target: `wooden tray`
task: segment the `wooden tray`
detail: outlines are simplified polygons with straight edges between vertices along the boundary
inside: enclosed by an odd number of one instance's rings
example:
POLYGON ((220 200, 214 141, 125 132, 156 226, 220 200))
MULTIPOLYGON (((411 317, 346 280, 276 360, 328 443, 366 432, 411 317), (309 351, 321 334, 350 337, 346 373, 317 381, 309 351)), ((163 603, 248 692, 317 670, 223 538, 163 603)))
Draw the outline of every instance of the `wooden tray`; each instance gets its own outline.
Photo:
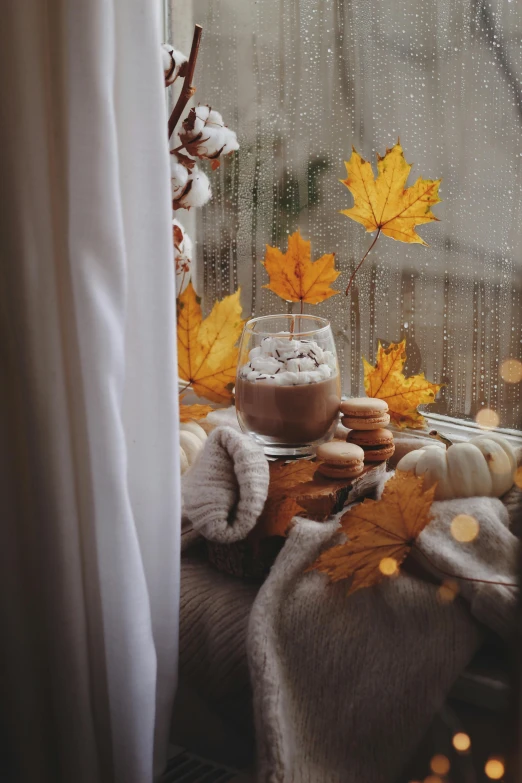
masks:
POLYGON ((264 580, 284 544, 285 537, 293 517, 297 515, 320 521, 324 521, 354 501, 372 495, 386 470, 386 462, 365 466, 362 474, 354 479, 329 479, 316 472, 317 461, 302 460, 290 462, 283 460, 277 460, 269 463, 270 481, 268 497, 263 511, 256 525, 246 539, 232 544, 223 544, 207 541, 208 560, 219 570, 233 576, 260 581, 264 580))

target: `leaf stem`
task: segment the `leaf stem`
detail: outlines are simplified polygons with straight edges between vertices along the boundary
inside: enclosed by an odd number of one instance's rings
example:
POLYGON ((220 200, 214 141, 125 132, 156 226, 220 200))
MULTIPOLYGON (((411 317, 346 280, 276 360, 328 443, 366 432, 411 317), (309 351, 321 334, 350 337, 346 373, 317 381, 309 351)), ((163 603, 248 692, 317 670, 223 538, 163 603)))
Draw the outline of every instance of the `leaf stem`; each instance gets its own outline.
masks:
POLYGON ((435 570, 444 575, 451 578, 471 582, 516 588, 520 585, 516 583, 508 582, 503 582, 492 580, 482 579, 451 573, 444 570, 436 564, 421 550, 415 547, 415 554, 420 554, 435 570))
POLYGON ((183 86, 180 94, 168 121, 168 138, 170 139, 189 100, 195 92, 195 88, 192 83, 203 28, 199 25, 195 25, 191 49, 185 74, 183 86))
POLYGON ((375 245, 379 237, 381 232, 381 228, 379 227, 376 235, 365 254, 352 274, 344 295, 348 295, 349 292, 356 274, 371 251, 375 245))
POLYGON ((188 388, 190 387, 191 383, 191 381, 188 381, 184 387, 180 390, 178 386, 178 394, 181 401, 183 395, 188 388))

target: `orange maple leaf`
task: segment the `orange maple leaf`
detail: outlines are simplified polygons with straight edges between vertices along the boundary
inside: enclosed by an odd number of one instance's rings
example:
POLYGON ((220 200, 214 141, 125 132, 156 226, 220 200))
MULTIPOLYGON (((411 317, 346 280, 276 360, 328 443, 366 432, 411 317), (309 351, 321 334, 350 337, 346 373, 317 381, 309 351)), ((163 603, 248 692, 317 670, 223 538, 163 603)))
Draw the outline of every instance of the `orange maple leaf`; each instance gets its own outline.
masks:
POLYGON ((388 348, 384 348, 379 341, 375 368, 363 356, 364 376, 364 384, 367 396, 381 399, 387 402, 391 419, 399 428, 407 427, 415 429, 425 428, 426 420, 417 410, 418 405, 432 403, 443 384, 435 384, 426 379, 423 373, 406 378, 402 372, 406 359, 406 339, 397 344, 390 344, 388 348))
POLYGON ((325 254, 314 262, 311 261, 311 242, 303 239, 298 230, 289 236, 287 253, 283 253, 278 249, 267 245, 265 260, 263 264, 270 277, 270 282, 263 287, 272 291, 286 301, 317 304, 340 292, 331 289, 330 284, 336 280, 340 273, 334 268, 335 254, 325 254))
POLYGON ((191 282, 177 299, 177 332, 178 366, 179 377, 189 383, 196 394, 215 402, 230 402, 232 398, 232 389, 234 385, 238 355, 236 344, 242 332, 243 322, 241 318, 240 290, 215 303, 209 316, 203 320, 200 303, 191 282))
POLYGON ((377 501, 367 499, 344 514, 341 520, 342 529, 348 537, 347 541, 324 552, 320 556, 308 570, 316 570, 327 574, 331 582, 350 579, 349 595, 360 589, 378 584, 386 575, 391 576, 398 573, 399 567, 409 553, 416 539, 432 518, 430 510, 434 498, 435 486, 423 492, 423 477, 397 472, 385 485, 381 498, 377 501))
POLYGON ((213 410, 212 406, 201 404, 196 404, 188 405, 180 404, 179 409, 181 423, 185 423, 191 421, 197 421, 204 418, 213 410))

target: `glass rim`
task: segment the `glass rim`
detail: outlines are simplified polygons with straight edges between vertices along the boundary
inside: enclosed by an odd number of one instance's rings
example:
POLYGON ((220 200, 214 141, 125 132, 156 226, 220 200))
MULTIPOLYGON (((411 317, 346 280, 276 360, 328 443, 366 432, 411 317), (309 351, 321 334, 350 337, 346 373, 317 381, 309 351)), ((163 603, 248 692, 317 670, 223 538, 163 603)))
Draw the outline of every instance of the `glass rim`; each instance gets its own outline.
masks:
POLYGON ((314 335, 331 328, 331 324, 329 320, 322 317, 310 314, 288 314, 283 313, 271 315, 261 316, 249 319, 245 324, 244 331, 248 331, 257 336, 268 337, 277 336, 277 332, 271 332, 261 331, 256 329, 257 324, 261 322, 277 318, 282 318, 288 320, 300 318, 313 320, 322 324, 322 326, 304 331, 302 330, 297 331, 295 330, 290 333, 292 337, 300 337, 314 335))

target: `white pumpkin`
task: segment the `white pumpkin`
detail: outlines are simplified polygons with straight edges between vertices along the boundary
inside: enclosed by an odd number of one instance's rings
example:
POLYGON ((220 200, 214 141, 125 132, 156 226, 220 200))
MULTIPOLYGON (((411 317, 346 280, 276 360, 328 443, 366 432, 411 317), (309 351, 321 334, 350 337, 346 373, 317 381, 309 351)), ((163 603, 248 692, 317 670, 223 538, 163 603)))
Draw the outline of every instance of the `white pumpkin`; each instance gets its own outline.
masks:
POLYGON ((453 444, 446 450, 438 445, 432 444, 408 453, 400 460, 397 466, 398 470, 424 477, 424 488, 427 489, 436 483, 435 499, 439 500, 463 497, 482 496, 500 497, 512 487, 516 470, 516 458, 513 450, 508 441, 496 433, 487 433, 475 437, 468 442, 453 444))
POLYGON ((192 432, 180 429, 185 425, 180 425, 179 441, 180 447, 180 458, 181 474, 185 473, 194 463, 199 453, 203 448, 204 444, 202 439, 192 432))
POLYGON ((203 428, 195 421, 189 421, 180 424, 180 431, 190 432, 200 439, 204 443, 207 438, 207 434, 203 428))
POLYGON ((179 449, 180 455, 180 470, 182 476, 189 468, 189 465, 187 457, 185 451, 180 445, 179 449))

